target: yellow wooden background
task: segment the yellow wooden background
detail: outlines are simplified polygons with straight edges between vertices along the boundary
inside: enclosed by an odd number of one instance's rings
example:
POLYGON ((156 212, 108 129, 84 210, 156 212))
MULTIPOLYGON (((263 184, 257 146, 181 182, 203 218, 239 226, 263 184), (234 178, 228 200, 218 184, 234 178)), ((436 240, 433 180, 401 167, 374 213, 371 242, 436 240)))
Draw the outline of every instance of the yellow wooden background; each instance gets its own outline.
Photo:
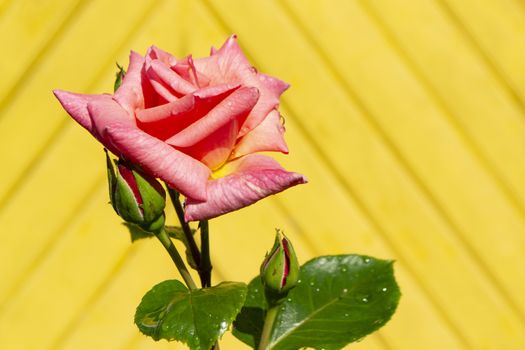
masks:
MULTIPOLYGON (((282 101, 291 155, 279 158, 286 167, 306 174, 311 182, 211 222, 215 282, 226 279, 249 281, 272 242, 274 227, 281 227, 293 239, 302 262, 320 254, 356 252, 396 260, 397 278, 404 293, 397 313, 385 328, 348 349, 386 350, 391 349, 525 349, 525 3, 521 0, 347 0, 335 1, 133 0, 0 0, 0 333, 0 350, 39 349, 182 349, 179 343, 153 342, 139 334, 131 319, 142 294, 159 281, 177 276, 165 252, 155 240, 130 244, 125 230, 107 202, 104 156, 100 145, 66 115, 50 92, 54 88, 83 92, 111 92, 116 61, 126 64, 130 48, 143 53, 152 43, 180 56, 192 53, 197 57, 208 54, 210 45, 218 46, 232 33, 238 33, 241 45, 257 68, 292 83, 282 101)), ((228 350, 246 348, 228 335, 221 348, 228 350)))

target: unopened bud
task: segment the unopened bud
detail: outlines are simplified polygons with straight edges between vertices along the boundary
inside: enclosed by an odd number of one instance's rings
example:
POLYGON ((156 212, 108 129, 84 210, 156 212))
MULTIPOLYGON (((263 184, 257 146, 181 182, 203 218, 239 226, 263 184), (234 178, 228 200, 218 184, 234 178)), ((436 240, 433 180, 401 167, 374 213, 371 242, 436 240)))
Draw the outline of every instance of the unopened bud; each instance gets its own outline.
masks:
POLYGON ((291 243, 285 235, 278 230, 277 230, 274 244, 270 252, 266 256, 261 266, 260 273, 262 280, 262 282, 268 292, 278 297, 283 296, 292 288, 296 285, 299 277, 299 264, 295 252, 291 243))
POLYGON ((165 192, 160 183, 153 178, 136 169, 131 163, 121 160, 116 163, 115 169, 109 157, 106 153, 109 189, 111 203, 114 209, 121 218, 127 222, 135 224, 149 232, 155 232, 161 229, 164 224, 165 192))

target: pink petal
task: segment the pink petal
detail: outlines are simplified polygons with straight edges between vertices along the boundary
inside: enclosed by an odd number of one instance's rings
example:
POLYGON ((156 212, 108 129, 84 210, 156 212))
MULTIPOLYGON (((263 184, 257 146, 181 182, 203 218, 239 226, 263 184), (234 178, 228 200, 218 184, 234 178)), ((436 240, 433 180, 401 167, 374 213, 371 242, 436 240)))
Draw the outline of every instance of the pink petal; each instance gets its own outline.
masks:
POLYGON ((159 60, 168 66, 171 66, 177 63, 177 59, 174 56, 167 52, 153 45, 149 48, 148 48, 146 55, 146 61, 148 65, 148 69, 149 68, 149 64, 152 60, 157 59, 159 60))
MULTIPOLYGON (((149 79, 149 83, 155 92, 166 101, 170 102, 175 101, 179 98, 175 95, 175 94, 171 92, 169 87, 166 87, 163 83, 159 81, 160 77, 159 80, 153 79, 149 79)), ((152 73, 148 75, 151 77, 152 73)))
POLYGON ((244 55, 236 40, 237 36, 232 34, 226 41, 219 50, 212 49, 211 56, 194 60, 194 64, 197 70, 211 79, 211 85, 223 83, 233 83, 243 81, 239 78, 246 72, 249 72, 252 68, 248 60, 244 55))
POLYGON ((200 88, 205 87, 209 85, 210 79, 205 75, 197 70, 194 64, 193 57, 190 55, 185 58, 185 59, 178 61, 175 65, 171 66, 172 71, 173 70, 180 76, 194 85, 200 88))
POLYGON ((272 109, 276 109, 279 105, 280 100, 280 96, 290 85, 278 79, 258 72, 256 77, 250 77, 249 82, 260 89, 261 95, 257 104, 252 111, 240 131, 240 136, 245 135, 259 125, 264 120, 266 116, 272 109))
POLYGON ((145 133, 139 129, 133 127, 116 125, 107 128, 107 134, 111 141, 120 151, 119 155, 139 165, 149 174, 163 180, 171 187, 177 190, 185 196, 195 198, 198 200, 206 200, 206 182, 210 175, 210 171, 206 166, 194 159, 178 151, 160 140, 145 133))
POLYGON ((201 141, 215 132, 225 125, 234 120, 243 120, 256 103, 259 96, 257 89, 244 87, 235 91, 223 100, 204 117, 198 120, 187 128, 170 138, 166 142, 177 147, 189 147, 201 141))
POLYGON ((114 99, 133 117, 136 108, 144 108, 144 100, 142 88, 141 72, 144 62, 144 58, 136 52, 131 51, 130 56, 130 62, 128 68, 121 85, 114 94, 114 99))
POLYGON ((190 94, 185 96, 178 100, 161 105, 155 107, 137 111, 136 114, 139 128, 151 135, 163 140, 167 139, 178 132, 185 127, 193 122, 192 114, 195 108, 195 100, 194 96, 190 94))
POLYGON ((288 153, 288 149, 284 137, 284 132, 285 130, 282 124, 279 112, 274 109, 267 116, 258 126, 243 137, 236 146, 233 155, 234 159, 235 158, 252 153, 268 151, 276 151, 284 153, 288 153))
POLYGON ((136 116, 138 120, 142 123, 147 124, 169 121, 175 116, 180 114, 185 113, 193 109, 195 102, 194 96, 190 94, 185 96, 179 100, 171 102, 151 108, 141 110, 136 112, 136 116))
POLYGON ((228 162, 227 167, 235 169, 233 173, 225 177, 208 181, 207 192, 207 200, 203 201, 190 197, 187 198, 185 210, 185 221, 192 221, 212 218, 228 212, 236 210, 254 203, 263 198, 282 191, 294 185, 306 183, 306 178, 300 174, 286 171, 274 160, 269 157, 261 155, 249 155, 229 163, 228 162))
POLYGON ((258 72, 249 62, 243 53, 237 42, 235 34, 228 39, 218 51, 214 52, 208 57, 194 60, 197 70, 202 72, 211 79, 211 84, 224 83, 240 83, 245 86, 255 87, 259 90, 260 94, 259 100, 241 128, 239 136, 243 136, 253 129, 263 121, 268 113, 279 105, 280 95, 288 88, 288 84, 278 79, 258 72))
POLYGON ((150 69, 159 77, 161 81, 172 89, 177 93, 183 95, 188 94, 196 90, 197 88, 189 82, 184 79, 159 60, 152 60, 150 69))
POLYGON ((59 90, 54 90, 53 92, 56 97, 69 115, 82 126, 89 131, 92 132, 92 122, 87 109, 87 106, 90 102, 108 98, 108 95, 94 94, 81 94, 75 93, 59 90))
POLYGON ((209 168, 213 170, 220 168, 229 158, 234 147, 239 128, 239 123, 235 119, 224 125, 208 137, 193 145, 187 148, 178 148, 183 152, 200 161, 205 164, 209 168))
POLYGON ((105 97, 88 103, 87 109, 93 125, 92 132, 95 137, 113 152, 114 149, 106 136, 106 127, 113 125, 126 125, 131 127, 135 127, 135 119, 126 112, 121 105, 114 100, 108 95, 104 95, 105 97))

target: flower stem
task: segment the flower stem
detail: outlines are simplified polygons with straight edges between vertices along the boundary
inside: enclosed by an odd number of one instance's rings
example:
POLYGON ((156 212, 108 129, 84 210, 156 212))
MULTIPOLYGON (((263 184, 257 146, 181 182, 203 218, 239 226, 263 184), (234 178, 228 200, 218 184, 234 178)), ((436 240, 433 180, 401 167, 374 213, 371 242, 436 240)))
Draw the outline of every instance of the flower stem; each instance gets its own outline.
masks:
POLYGON ((270 308, 267 312, 260 341, 259 343, 258 350, 267 350, 269 349, 271 333, 278 313, 279 305, 277 304, 270 308))
POLYGON ((197 289, 196 285, 192 278, 181 257, 167 233, 163 227, 159 232, 155 233, 156 236, 160 241, 169 254, 174 263, 189 289, 192 290, 197 289))
POLYGON ((185 236, 188 243, 190 252, 192 256, 193 260, 197 266, 201 266, 200 265, 201 258, 199 250, 192 233, 189 224, 185 221, 184 216, 184 210, 181 204, 179 199, 180 195, 177 191, 171 188, 166 184, 167 189, 170 197, 175 209, 178 218, 185 236))
POLYGON ((203 220, 199 222, 201 241, 201 259, 199 267, 199 271, 201 275, 203 287, 211 287, 211 276, 212 266, 210 257, 209 238, 209 227, 208 220, 203 220))

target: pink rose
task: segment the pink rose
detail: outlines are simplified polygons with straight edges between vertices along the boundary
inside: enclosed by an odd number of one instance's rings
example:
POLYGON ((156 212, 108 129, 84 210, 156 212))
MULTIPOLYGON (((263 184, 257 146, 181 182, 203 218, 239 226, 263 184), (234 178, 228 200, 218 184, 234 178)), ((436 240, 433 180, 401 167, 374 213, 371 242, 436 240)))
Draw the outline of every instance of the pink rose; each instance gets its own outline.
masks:
POLYGON ((289 87, 285 82, 258 72, 252 67, 237 44, 236 36, 231 36, 219 50, 212 49, 210 57, 195 59, 189 56, 180 60, 154 46, 149 48, 145 57, 131 51, 128 70, 121 85, 114 95, 104 94, 88 95, 55 90, 54 94, 68 113, 114 154, 140 165, 144 171, 163 180, 186 197, 185 217, 187 221, 211 218, 249 205, 265 197, 306 181, 302 175, 284 170, 273 158, 255 153, 266 151, 288 152, 283 136, 284 131, 278 110, 280 95, 289 87))

